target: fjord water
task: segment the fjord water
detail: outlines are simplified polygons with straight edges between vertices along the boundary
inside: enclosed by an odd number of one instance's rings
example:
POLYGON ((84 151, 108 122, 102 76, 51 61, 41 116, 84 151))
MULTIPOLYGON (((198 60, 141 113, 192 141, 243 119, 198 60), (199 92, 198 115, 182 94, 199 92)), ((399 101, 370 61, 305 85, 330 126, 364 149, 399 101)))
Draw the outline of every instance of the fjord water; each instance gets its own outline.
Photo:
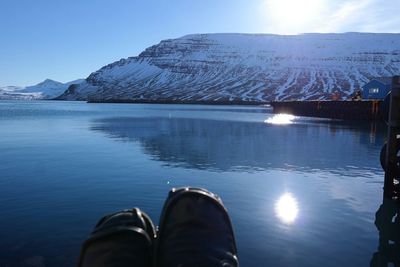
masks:
POLYGON ((0 266, 74 266, 82 243, 100 217, 107 213, 136 206, 148 213, 156 224, 165 198, 172 187, 190 186, 205 187, 220 196, 230 213, 236 235, 241 266, 367 266, 378 246, 378 233, 374 225, 375 213, 381 203, 383 175, 379 162, 379 152, 385 137, 384 127, 368 123, 347 123, 296 117, 279 125, 268 107, 180 105, 106 104, 89 104, 82 102, 33 101, 29 102, 1 101, 0 109, 0 266))

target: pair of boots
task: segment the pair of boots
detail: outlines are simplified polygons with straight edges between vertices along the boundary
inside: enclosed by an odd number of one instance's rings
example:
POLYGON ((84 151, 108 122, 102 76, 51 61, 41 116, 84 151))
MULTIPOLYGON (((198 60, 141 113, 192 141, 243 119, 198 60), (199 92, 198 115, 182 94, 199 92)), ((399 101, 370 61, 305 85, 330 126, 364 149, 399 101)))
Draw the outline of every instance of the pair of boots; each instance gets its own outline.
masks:
POLYGON ((196 188, 171 189, 164 205, 160 219, 159 229, 156 233, 154 225, 148 215, 137 208, 126 210, 105 216, 100 220, 89 238, 83 245, 79 261, 78 267, 148 267, 152 266, 161 267, 186 267, 190 266, 213 267, 219 266, 230 267, 235 267, 239 265, 237 257, 237 250, 230 218, 220 198, 207 190, 196 188))

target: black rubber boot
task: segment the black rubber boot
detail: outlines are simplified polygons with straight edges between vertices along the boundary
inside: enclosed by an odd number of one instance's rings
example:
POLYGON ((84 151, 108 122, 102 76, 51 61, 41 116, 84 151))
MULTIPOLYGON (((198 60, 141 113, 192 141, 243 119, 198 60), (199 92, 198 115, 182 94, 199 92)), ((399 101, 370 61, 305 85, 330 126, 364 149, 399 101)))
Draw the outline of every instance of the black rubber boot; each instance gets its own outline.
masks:
POLYGON ((122 211, 103 217, 98 223, 90 236, 83 245, 78 265, 78 267, 144 267, 148 267, 152 266, 153 241, 155 237, 155 228, 149 216, 137 208, 133 208, 135 209, 122 211))
POLYGON ((155 248, 155 266, 160 267, 189 267, 199 266, 203 267, 230 266, 239 266, 236 247, 233 230, 229 216, 220 198, 210 192, 203 189, 193 188, 181 188, 171 190, 165 203, 160 219, 159 230, 155 248))

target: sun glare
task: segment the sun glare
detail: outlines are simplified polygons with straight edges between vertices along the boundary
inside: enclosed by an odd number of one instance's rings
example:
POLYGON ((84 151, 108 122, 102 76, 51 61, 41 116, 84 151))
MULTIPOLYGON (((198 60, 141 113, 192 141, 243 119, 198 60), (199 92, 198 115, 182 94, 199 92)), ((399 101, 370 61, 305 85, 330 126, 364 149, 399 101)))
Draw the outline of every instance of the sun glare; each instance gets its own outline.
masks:
POLYGON ((281 125, 289 124, 293 123, 295 116, 288 114, 277 114, 265 120, 265 123, 281 125))
POLYGON ((287 193, 284 193, 278 200, 275 205, 275 211, 276 215, 282 222, 286 224, 290 224, 294 222, 296 219, 298 215, 299 210, 297 201, 291 194, 287 193))
POLYGON ((299 33, 296 31, 303 31, 302 28, 308 26, 316 26, 314 25, 309 25, 319 17, 321 12, 323 8, 323 4, 324 0, 306 0, 302 1, 296 0, 266 0, 265 7, 270 21, 274 23, 277 28, 284 29, 288 33, 299 33))

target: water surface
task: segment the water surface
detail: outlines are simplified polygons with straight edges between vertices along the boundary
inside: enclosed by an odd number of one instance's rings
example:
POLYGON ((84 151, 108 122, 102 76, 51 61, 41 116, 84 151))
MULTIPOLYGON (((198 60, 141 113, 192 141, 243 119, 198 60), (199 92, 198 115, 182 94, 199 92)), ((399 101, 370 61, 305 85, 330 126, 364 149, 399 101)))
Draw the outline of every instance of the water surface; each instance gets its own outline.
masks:
POLYGON ((221 196, 231 215, 237 239, 241 266, 367 266, 378 246, 378 233, 374 225, 375 213, 381 203, 383 175, 378 158, 385 135, 384 127, 367 123, 346 123, 307 118, 296 117, 288 124, 274 124, 270 108, 262 107, 181 105, 109 104, 89 104, 82 102, 62 102, 44 101, 31 102, 1 101, 0 107, 0 266, 74 266, 81 244, 99 218, 106 213, 136 206, 147 212, 157 224, 164 200, 170 188, 189 185, 207 188, 221 196))

